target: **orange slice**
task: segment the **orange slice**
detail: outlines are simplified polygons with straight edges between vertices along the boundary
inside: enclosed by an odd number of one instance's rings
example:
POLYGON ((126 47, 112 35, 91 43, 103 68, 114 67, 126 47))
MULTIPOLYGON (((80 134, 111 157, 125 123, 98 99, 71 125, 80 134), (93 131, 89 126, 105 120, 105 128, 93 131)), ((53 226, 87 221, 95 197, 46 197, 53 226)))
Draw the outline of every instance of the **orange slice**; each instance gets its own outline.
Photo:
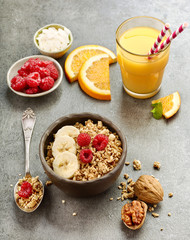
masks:
POLYGON ((66 76, 70 83, 71 82, 75 81, 78 79, 78 75, 83 63, 90 58, 98 54, 105 54, 105 53, 109 55, 109 62, 112 63, 116 62, 117 60, 116 55, 110 50, 104 47, 97 45, 86 45, 77 48, 70 53, 67 58, 65 62, 65 72, 66 76))
POLYGON ((109 75, 109 56, 106 54, 100 54, 90 58, 83 64, 81 68, 78 76, 78 80, 79 84, 83 91, 87 93, 90 96, 97 99, 102 100, 111 100, 110 84, 109 75))
POLYGON ((181 101, 180 96, 178 92, 174 92, 174 93, 167 96, 159 99, 158 100, 154 100, 153 99, 152 104, 160 102, 162 103, 163 111, 163 116, 167 119, 171 117, 179 110, 181 103, 181 101))

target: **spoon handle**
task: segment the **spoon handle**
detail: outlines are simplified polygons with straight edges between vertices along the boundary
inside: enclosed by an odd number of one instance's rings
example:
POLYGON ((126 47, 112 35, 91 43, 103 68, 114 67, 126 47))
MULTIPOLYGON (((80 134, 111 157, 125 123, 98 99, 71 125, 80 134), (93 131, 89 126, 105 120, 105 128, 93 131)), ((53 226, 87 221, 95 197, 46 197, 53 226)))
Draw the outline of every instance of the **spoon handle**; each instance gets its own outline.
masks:
POLYGON ((29 155, 30 143, 34 126, 35 125, 36 117, 32 109, 31 108, 27 108, 23 113, 22 118, 22 126, 24 135, 25 143, 25 175, 26 177, 30 177, 29 164, 29 155))

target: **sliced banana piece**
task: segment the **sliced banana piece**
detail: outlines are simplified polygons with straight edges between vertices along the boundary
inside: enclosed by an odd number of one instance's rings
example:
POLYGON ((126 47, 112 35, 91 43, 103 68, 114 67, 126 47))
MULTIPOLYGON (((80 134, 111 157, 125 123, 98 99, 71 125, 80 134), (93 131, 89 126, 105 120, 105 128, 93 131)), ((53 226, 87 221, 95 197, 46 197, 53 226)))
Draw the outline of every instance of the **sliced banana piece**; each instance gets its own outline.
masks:
POLYGON ((74 138, 78 136, 80 132, 79 131, 76 127, 70 125, 66 125, 68 126, 65 126, 58 130, 58 131, 55 136, 55 138, 57 137, 66 135, 71 137, 74 138))
POLYGON ((68 179, 72 177, 77 170, 78 170, 80 165, 78 160, 75 154, 74 154, 70 152, 66 151, 65 152, 58 154, 53 162, 53 169, 55 173, 64 178, 68 178, 68 179))
POLYGON ((63 136, 56 137, 52 147, 52 153, 54 157, 54 158, 59 154, 63 152, 68 151, 74 154, 76 154, 76 144, 73 138, 65 135, 63 136))

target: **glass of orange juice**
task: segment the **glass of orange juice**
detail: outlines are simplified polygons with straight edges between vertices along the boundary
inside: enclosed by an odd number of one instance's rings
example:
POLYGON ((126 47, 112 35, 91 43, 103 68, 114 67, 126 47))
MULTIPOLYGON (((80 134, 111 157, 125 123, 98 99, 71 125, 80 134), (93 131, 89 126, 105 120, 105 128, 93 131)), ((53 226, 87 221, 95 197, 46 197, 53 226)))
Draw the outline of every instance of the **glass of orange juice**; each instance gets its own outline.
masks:
MULTIPOLYGON (((120 66, 124 90, 131 96, 137 98, 143 99, 151 97, 155 95, 160 89, 163 76, 165 68, 167 64, 169 58, 170 44, 160 52, 149 56, 148 53, 161 31, 165 24, 160 20, 152 17, 144 16, 131 18, 123 22, 118 28, 116 32, 117 60, 120 66)), ((163 40, 165 40, 172 32, 168 30, 163 40)))

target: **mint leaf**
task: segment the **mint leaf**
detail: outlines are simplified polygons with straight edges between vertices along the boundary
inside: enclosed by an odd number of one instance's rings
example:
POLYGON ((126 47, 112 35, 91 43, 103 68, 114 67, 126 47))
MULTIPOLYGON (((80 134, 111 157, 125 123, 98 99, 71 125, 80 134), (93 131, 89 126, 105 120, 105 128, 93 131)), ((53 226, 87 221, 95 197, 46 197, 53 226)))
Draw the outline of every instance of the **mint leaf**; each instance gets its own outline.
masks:
POLYGON ((151 107, 154 107, 151 112, 153 113, 153 117, 156 119, 160 119, 162 116, 163 111, 162 104, 163 103, 159 102, 151 105, 153 106, 151 107))

